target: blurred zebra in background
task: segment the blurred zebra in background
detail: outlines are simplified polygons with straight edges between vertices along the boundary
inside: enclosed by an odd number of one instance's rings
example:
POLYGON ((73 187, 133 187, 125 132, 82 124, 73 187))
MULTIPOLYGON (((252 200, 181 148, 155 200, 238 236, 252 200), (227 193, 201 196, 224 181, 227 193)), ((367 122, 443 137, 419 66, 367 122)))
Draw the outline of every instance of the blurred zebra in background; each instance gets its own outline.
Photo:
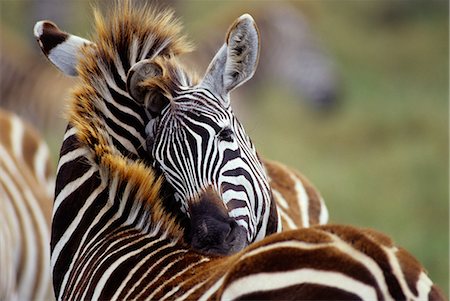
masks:
POLYGON ((54 177, 49 158, 48 148, 41 138, 31 126, 26 124, 17 116, 0 109, 0 264, 1 268, 0 277, 0 300, 47 300, 52 299, 50 272, 50 262, 49 233, 54 183, 54 177))

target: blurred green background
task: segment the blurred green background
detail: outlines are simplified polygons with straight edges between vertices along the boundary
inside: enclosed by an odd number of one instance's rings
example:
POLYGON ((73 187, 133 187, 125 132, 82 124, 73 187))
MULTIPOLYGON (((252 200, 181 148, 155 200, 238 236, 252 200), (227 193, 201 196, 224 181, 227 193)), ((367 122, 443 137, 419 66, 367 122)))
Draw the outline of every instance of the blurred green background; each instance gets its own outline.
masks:
MULTIPOLYGON (((336 107, 325 112, 314 110, 303 101, 298 93, 263 78, 245 95, 253 98, 236 101, 244 126, 256 145, 261 155, 287 164, 300 170, 319 188, 327 203, 332 223, 343 223, 374 228, 387 234, 421 261, 434 281, 448 294, 449 276, 449 137, 448 133, 449 63, 448 1, 377 1, 318 0, 291 2, 292 7, 304 13, 313 32, 334 63, 340 77, 340 98, 336 107)), ((9 35, 21 37, 32 52, 40 52, 32 37, 32 26, 38 19, 55 19, 65 30, 87 37, 92 23, 89 1, 53 1, 53 6, 67 5, 64 15, 35 8, 49 1, 1 1, 0 3, 2 27, 8 28, 9 35)), ((172 1, 190 36, 194 41, 204 40, 204 32, 217 28, 219 40, 215 41, 218 48, 229 24, 243 12, 253 13, 257 23, 261 8, 267 5, 282 5, 285 1, 183 1, 178 3, 172 1)), ((51 145, 56 163, 65 123, 59 115, 46 117, 52 122, 41 127, 51 145)), ((206 62, 198 63, 198 72, 202 74, 206 62)), ((9 43, 3 33, 1 43, 9 43)), ((262 48, 271 46, 263 41, 262 48)), ((200 44, 197 53, 203 53, 200 44)))

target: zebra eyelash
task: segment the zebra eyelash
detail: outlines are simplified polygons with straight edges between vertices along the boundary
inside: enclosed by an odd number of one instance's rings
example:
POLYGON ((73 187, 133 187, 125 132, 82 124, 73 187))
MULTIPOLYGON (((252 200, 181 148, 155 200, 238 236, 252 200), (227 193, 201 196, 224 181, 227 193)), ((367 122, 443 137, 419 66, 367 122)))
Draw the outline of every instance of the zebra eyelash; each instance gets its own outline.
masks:
POLYGON ((228 127, 224 127, 217 135, 217 136, 220 141, 233 142, 234 138, 234 134, 231 128, 228 127))

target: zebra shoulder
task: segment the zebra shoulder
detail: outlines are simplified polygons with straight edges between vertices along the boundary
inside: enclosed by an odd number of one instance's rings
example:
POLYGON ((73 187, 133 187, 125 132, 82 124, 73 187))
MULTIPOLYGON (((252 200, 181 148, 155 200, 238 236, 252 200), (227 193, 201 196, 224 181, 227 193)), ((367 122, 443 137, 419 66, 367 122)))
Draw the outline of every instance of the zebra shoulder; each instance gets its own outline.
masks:
POLYGON ((284 229, 294 229, 321 224, 326 224, 328 221, 328 210, 318 189, 303 175, 296 170, 278 162, 265 159, 262 160, 266 170, 275 200, 276 201, 284 229))

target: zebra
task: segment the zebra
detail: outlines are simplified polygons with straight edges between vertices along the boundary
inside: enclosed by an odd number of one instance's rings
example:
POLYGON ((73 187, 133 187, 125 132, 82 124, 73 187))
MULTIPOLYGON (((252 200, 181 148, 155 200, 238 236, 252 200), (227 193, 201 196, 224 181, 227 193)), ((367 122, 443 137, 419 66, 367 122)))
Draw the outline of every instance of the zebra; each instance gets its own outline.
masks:
POLYGON ((49 300, 52 295, 50 271, 50 258, 49 254, 51 205, 53 196, 54 180, 48 147, 30 125, 26 124, 16 115, 0 109, 0 236, 0 300, 49 300))
MULTIPOLYGON (((96 11, 97 34, 102 38, 92 42, 62 33, 51 23, 41 22, 36 25, 35 32, 44 51, 52 61, 64 71, 80 75, 81 85, 75 90, 68 115, 69 124, 65 134, 58 164, 51 238, 51 263, 55 295, 58 300, 85 299, 205 299, 292 298, 350 297, 390 299, 436 298, 440 296, 421 266, 405 252, 393 246, 388 238, 371 230, 357 229, 347 226, 317 226, 271 235, 231 255, 217 256, 194 250, 186 239, 184 224, 165 204, 164 180, 154 166, 148 160, 149 153, 146 140, 147 112, 124 90, 141 74, 163 75, 158 81, 145 77, 143 85, 137 84, 133 96, 145 94, 144 102, 150 102, 152 109, 165 102, 173 82, 164 80, 168 71, 171 79, 188 79, 185 73, 179 71, 173 57, 183 52, 182 39, 177 34, 179 30, 168 13, 155 14, 144 9, 134 9, 127 2, 105 19, 96 11), (146 50, 142 56, 141 49, 157 50, 160 55, 139 68, 135 68, 129 81, 127 76, 134 65, 124 63, 126 57, 148 59, 146 50), (144 33, 146 26, 159 25, 159 36, 152 35, 153 45, 126 40, 134 34, 144 33), (92 66, 98 58, 106 54, 111 55, 110 65, 92 66), (131 35, 108 37, 113 31, 130 30, 131 35), (125 46, 135 50, 115 55, 114 48, 125 46), (163 93, 148 94, 149 89, 159 88, 163 93), (127 119, 133 120, 119 127, 116 121, 127 119), (72 64, 78 58, 82 58, 77 67, 72 64), (111 100, 120 109, 112 110, 111 100), (81 56, 75 54, 81 43, 81 56), (137 136, 119 136, 130 132, 137 136), (99 98, 100 91, 106 98, 99 98)), ((193 195, 193 204, 204 204, 211 208, 217 221, 210 225, 222 226, 221 221, 230 217, 215 189, 205 189, 205 193, 193 195)), ((237 21, 250 19, 245 15, 237 21)))
MULTIPOLYGON (((168 198, 175 198, 176 202, 167 202, 175 210, 182 211, 177 216, 189 216, 190 225, 185 225, 186 237, 195 248, 207 251, 213 249, 220 253, 236 252, 250 243, 261 239, 269 234, 281 231, 281 225, 264 168, 252 143, 239 122, 233 114, 230 105, 229 92, 246 81, 253 75, 257 62, 259 50, 259 40, 256 25, 250 15, 243 15, 232 26, 227 35, 227 41, 216 55, 202 80, 195 80, 181 68, 176 56, 189 48, 183 37, 167 38, 158 20, 134 33, 131 20, 120 20, 131 24, 111 24, 111 28, 121 29, 111 32, 99 32, 100 37, 95 43, 60 31, 54 23, 41 21, 36 24, 35 33, 42 49, 51 61, 65 73, 71 75, 80 75, 84 82, 74 96, 92 102, 71 109, 74 114, 96 114, 95 111, 102 111, 94 126, 105 130, 109 135, 112 151, 118 151, 128 158, 143 159, 161 172, 174 191, 168 198), (218 193, 229 216, 219 222, 213 217, 214 213, 199 214, 198 204, 191 204, 188 200, 199 199, 206 191, 218 193), (217 240, 217 227, 229 234, 217 240), (173 203, 182 205, 175 209, 173 203), (78 64, 79 52, 82 58, 78 64)), ((177 33, 180 29, 172 25, 166 27, 177 33)), ((168 17, 155 16, 149 19, 163 20, 168 17)), ((89 143, 97 144, 96 138, 87 138, 89 143)))

